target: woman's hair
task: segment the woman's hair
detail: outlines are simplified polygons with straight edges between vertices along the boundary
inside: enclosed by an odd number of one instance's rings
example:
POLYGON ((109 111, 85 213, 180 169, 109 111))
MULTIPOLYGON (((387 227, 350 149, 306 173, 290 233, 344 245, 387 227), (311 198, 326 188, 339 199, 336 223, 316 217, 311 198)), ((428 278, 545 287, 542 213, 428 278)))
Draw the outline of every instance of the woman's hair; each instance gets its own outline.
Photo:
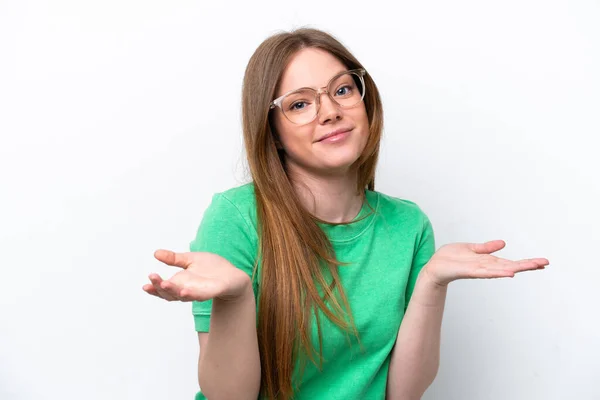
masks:
MULTIPOLYGON (((294 31, 275 34, 262 42, 250 59, 246 69, 243 83, 242 104, 243 133, 249 168, 254 184, 257 206, 259 253, 257 261, 261 263, 258 306, 258 342, 261 360, 261 393, 269 398, 288 399, 292 394, 292 374, 298 356, 305 362, 305 354, 316 365, 310 334, 312 312, 316 316, 319 344, 319 368, 322 368, 322 335, 318 312, 318 308, 335 324, 347 332, 351 329, 358 338, 349 304, 341 286, 337 267, 346 264, 336 260, 332 245, 314 217, 300 203, 285 169, 283 154, 276 147, 277 134, 271 121, 269 106, 277 91, 283 73, 294 54, 305 48, 323 49, 335 57, 349 69, 363 68, 359 61, 337 40, 329 34, 315 29, 302 28, 294 31), (332 310, 325 303, 330 298, 332 310)), ((357 193, 365 200, 365 189, 374 190, 374 178, 383 123, 381 98, 374 82, 367 73, 365 79, 366 93, 364 99, 369 125, 369 137, 363 152, 353 166, 357 173, 357 193)))

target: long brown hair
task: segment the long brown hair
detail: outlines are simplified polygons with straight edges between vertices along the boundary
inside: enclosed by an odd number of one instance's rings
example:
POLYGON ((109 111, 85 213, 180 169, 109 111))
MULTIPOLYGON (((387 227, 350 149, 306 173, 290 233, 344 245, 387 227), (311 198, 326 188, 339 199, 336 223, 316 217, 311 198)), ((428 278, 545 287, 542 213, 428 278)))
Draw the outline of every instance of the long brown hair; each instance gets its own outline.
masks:
MULTIPOLYGON (((287 400, 293 395, 292 376, 297 358, 304 354, 317 366, 310 340, 310 315, 315 313, 319 339, 319 369, 322 365, 322 337, 318 314, 318 308, 335 324, 345 331, 352 330, 358 338, 349 304, 341 286, 337 268, 343 264, 336 259, 332 245, 314 217, 301 204, 286 173, 283 155, 276 147, 276 134, 270 121, 269 106, 275 95, 282 75, 292 56, 303 48, 317 48, 327 51, 342 62, 348 69, 363 68, 359 61, 332 35, 316 29, 302 28, 294 31, 275 34, 262 42, 250 59, 245 72, 242 97, 242 116, 244 140, 250 172, 254 183, 257 208, 259 243, 259 259, 262 264, 258 305, 258 341, 261 360, 261 394, 271 399, 287 400), (332 312, 325 303, 327 299, 331 299, 332 312), (323 289, 324 297, 320 297, 319 288, 323 289)), ((365 189, 374 190, 374 178, 383 123, 382 105, 377 87, 370 76, 366 73, 365 80, 366 93, 364 99, 369 125, 369 136, 364 151, 353 166, 357 172, 357 193, 364 198, 365 189)))

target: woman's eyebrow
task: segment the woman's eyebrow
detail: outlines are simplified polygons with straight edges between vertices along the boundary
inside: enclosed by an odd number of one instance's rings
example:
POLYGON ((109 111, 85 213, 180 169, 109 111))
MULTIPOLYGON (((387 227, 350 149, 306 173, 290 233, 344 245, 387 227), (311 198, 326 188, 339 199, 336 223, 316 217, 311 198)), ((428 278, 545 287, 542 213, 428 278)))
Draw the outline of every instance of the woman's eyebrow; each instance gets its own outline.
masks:
POLYGON ((300 89, 305 88, 317 89, 323 87, 331 81, 331 79, 340 74, 344 72, 348 71, 348 69, 341 69, 335 73, 330 76, 327 80, 327 82, 323 85, 318 87, 314 86, 308 86, 306 85, 293 88, 293 89, 282 91, 282 94, 290 92, 296 90, 300 89))

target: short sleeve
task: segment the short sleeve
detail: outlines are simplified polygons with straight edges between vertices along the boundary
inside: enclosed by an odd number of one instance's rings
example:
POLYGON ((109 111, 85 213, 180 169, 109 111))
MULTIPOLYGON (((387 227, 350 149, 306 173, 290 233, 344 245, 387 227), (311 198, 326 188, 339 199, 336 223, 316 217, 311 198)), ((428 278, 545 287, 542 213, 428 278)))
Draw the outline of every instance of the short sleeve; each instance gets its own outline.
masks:
POLYGON ((412 264, 405 295, 405 306, 404 311, 406 311, 416 283, 418 276, 424 265, 428 262, 435 252, 435 241, 433 229, 430 221, 426 214, 422 213, 423 218, 422 229, 415 248, 412 264))
MULTIPOLYGON (((226 259, 236 267, 244 271, 252 278, 257 251, 257 239, 256 230, 247 218, 241 213, 239 208, 223 194, 218 193, 213 196, 211 203, 204 213, 203 217, 194 240, 190 242, 190 252, 208 252, 216 254, 226 259)), ((192 301, 192 312, 194 316, 195 329, 199 332, 209 332, 210 316, 212 308, 212 300, 200 302, 192 301)))

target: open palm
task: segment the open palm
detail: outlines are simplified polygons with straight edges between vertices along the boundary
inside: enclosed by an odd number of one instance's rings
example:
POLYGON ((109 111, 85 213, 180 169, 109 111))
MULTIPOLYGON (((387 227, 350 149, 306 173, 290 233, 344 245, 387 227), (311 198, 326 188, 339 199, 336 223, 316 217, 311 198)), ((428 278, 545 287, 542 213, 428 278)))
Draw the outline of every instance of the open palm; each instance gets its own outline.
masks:
POLYGON ((550 262, 544 258, 536 258, 513 261, 497 257, 490 254, 504 248, 506 244, 503 240, 495 240, 484 243, 455 243, 442 246, 432 257, 424 268, 430 279, 440 285, 446 285, 452 281, 460 279, 477 279, 511 277, 520 272, 542 269, 550 262))
POLYGON ((167 280, 163 280, 157 273, 149 274, 150 284, 143 285, 143 290, 150 294, 164 299, 168 301, 203 301, 215 298, 231 300, 241 296, 251 283, 250 278, 247 274, 234 266, 227 260, 219 255, 207 252, 197 252, 177 253, 166 250, 157 250, 154 255, 156 259, 168 265, 182 268, 177 273, 167 280))

